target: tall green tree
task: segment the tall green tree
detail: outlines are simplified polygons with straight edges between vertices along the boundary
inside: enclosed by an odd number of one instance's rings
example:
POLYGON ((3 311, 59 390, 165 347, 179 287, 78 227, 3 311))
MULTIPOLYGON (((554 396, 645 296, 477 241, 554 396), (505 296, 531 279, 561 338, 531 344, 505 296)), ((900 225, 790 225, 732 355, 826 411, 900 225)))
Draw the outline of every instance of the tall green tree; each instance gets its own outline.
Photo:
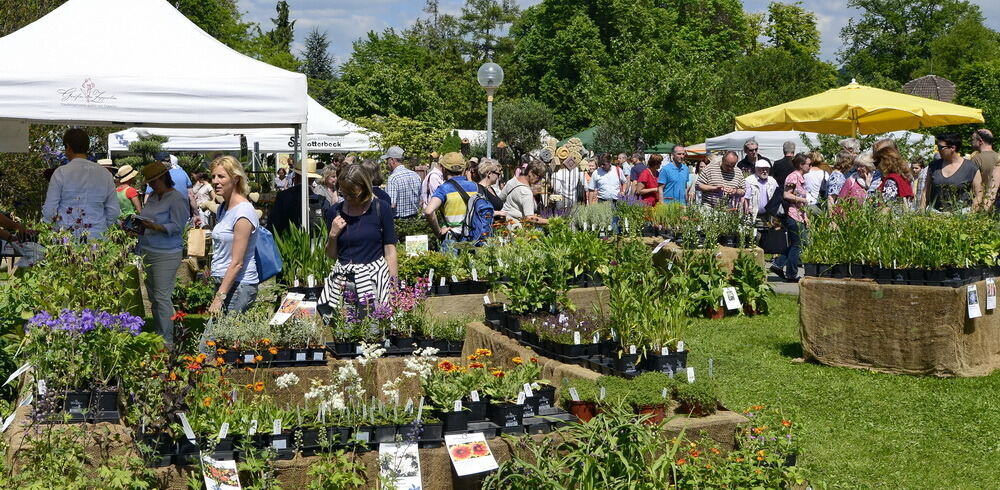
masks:
POLYGON ((911 79, 913 75, 931 56, 931 42, 946 33, 961 19, 973 18, 982 22, 982 15, 979 7, 965 0, 848 0, 848 6, 862 11, 859 19, 852 18, 840 32, 844 45, 838 54, 845 76, 872 85, 895 90, 911 79))
POLYGON ((494 58, 498 55, 509 53, 512 49, 512 40, 506 36, 506 29, 518 18, 519 8, 514 0, 466 0, 459 23, 461 32, 466 38, 465 42, 466 46, 465 54, 476 60, 480 61, 494 58))
POLYGON ((965 16, 957 21, 948 31, 930 42, 930 57, 924 60, 924 64, 913 73, 914 77, 930 74, 935 74, 953 80, 964 66, 983 60, 992 60, 1000 58, 1000 33, 985 26, 981 20, 975 16, 965 16))
POLYGON ((244 22, 235 0, 173 0, 173 5, 190 20, 215 39, 237 50, 244 50, 248 41, 248 30, 252 25, 244 22))
POLYGON ((769 45, 784 49, 794 54, 805 54, 815 56, 819 55, 820 45, 820 37, 815 13, 804 9, 801 2, 789 4, 773 2, 768 5, 767 23, 764 29, 764 34, 769 40, 769 45))
POLYGON ((966 126, 961 129, 962 133, 969 134, 976 127, 988 127, 995 135, 1000 134, 1000 60, 993 58, 969 64, 965 66, 957 72, 955 77, 956 89, 956 103, 981 109, 985 120, 985 125, 966 126))
POLYGON ((327 80, 332 79, 334 75, 333 64, 333 59, 329 52, 329 42, 326 33, 322 33, 315 27, 310 33, 305 40, 305 48, 302 54, 302 71, 308 78, 322 80, 327 80))
POLYGON ((267 33, 274 49, 291 52, 291 45, 294 39, 294 27, 295 21, 289 21, 289 7, 287 1, 282 0, 277 2, 276 8, 277 17, 270 19, 274 26, 272 30, 267 33))
POLYGON ((513 152, 515 158, 540 147, 540 134, 542 129, 547 129, 552 120, 552 114, 548 107, 537 101, 530 99, 508 99, 497 103, 494 109, 494 144, 503 140, 513 152))

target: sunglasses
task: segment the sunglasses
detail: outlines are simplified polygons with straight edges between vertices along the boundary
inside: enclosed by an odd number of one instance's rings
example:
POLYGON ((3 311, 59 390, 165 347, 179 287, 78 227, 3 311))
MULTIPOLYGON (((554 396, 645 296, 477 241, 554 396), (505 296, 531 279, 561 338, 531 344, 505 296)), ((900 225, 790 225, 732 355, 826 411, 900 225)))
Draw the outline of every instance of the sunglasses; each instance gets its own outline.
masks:
POLYGON ((941 150, 949 148, 953 148, 953 146, 951 145, 936 145, 939 150, 941 150))

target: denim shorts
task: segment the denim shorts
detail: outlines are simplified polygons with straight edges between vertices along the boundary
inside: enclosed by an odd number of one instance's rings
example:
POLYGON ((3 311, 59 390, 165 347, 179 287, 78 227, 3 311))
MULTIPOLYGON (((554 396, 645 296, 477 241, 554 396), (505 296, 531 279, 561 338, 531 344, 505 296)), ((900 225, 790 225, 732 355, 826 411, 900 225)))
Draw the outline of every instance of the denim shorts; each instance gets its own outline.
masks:
MULTIPOLYGON (((235 312, 240 313, 245 311, 255 302, 258 292, 258 284, 239 283, 230 290, 223 303, 223 310, 226 312, 235 312)), ((221 282, 221 278, 214 278, 217 287, 221 282)))

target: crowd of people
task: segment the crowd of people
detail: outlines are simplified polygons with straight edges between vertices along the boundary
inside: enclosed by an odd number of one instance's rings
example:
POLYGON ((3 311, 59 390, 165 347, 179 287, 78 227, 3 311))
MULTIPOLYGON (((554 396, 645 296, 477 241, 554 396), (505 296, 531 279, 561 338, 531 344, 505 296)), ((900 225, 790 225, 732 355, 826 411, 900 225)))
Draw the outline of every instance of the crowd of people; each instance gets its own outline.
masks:
MULTIPOLYGON (((957 133, 936 136, 937 157, 928 164, 905 161, 892 139, 879 140, 863 152, 857 139, 843 139, 831 166, 818 151, 796 152, 796 142, 783 144, 783 157, 773 162, 759 154, 756 140, 745 141, 743 156, 732 150, 691 164, 684 145, 675 145, 668 154, 571 155, 552 165, 525 154, 505 181, 500 163, 490 158, 468 158, 458 151, 435 156, 423 177, 415 171, 403 148, 393 145, 378 160, 336 155, 321 169, 313 158, 277 170, 271 183, 277 194, 267 219, 253 206, 258 196, 240 162, 232 156, 218 157, 191 178, 170 153, 159 152, 139 170, 127 165, 115 169, 111 160, 89 161, 89 137, 82 129, 71 129, 62 137, 68 162, 52 172, 42 213, 44 219, 71 227, 75 235, 98 240, 107 229, 126 220, 138 236, 137 253, 142 257, 155 329, 172 342, 173 292, 177 270, 182 259, 183 233, 189 227, 210 229, 213 249, 209 271, 218 288, 209 312, 242 311, 255 301, 259 279, 254 253, 261 226, 278 235, 302 221, 302 185, 308 186, 310 222, 327 230, 326 254, 336 263, 324 283, 320 303, 335 307, 350 290, 351 297, 385 301, 398 270, 396 220, 425 218, 431 231, 439 236, 442 250, 450 250, 456 242, 481 240, 496 219, 514 226, 524 223, 547 224, 542 208, 555 212, 579 205, 628 199, 646 204, 702 205, 749 215, 754 220, 778 222, 787 234, 788 250, 775 258, 769 269, 788 281, 798 281, 799 256, 811 213, 835 212, 844 200, 875 203, 889 210, 912 209, 946 211, 980 210, 997 208, 1000 166, 990 130, 978 129, 970 137, 975 154, 966 159, 962 139, 957 133)), ((0 239, 12 241, 30 240, 34 232, 0 214, 0 239)))

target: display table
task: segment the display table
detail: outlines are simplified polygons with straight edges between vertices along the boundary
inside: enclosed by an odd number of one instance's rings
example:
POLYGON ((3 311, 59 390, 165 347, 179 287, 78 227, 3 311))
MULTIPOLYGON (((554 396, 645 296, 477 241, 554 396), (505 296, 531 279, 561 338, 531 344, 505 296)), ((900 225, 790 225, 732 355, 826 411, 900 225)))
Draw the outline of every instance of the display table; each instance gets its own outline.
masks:
MULTIPOLYGON (((758 247, 742 249, 729 247, 719 246, 717 250, 719 263, 727 273, 732 271, 734 261, 739 256, 740 252, 748 252, 752 254, 759 265, 764 268, 764 251, 758 247)), ((684 249, 672 241, 661 247, 653 257, 654 264, 662 268, 666 268, 666 263, 685 253, 706 253, 711 249, 696 249, 692 250, 684 249)), ((641 240, 648 246, 655 249, 658 245, 662 243, 665 239, 657 237, 645 237, 641 240)))
MULTIPOLYGON (((484 314, 484 299, 482 294, 467 294, 463 295, 433 296, 426 299, 426 311, 430 316, 441 319, 457 319, 473 317, 482 318, 484 314)), ((568 290, 568 297, 579 309, 590 310, 598 303, 606 311, 608 307, 608 298, 607 287, 572 288, 568 290)), ((490 298, 495 302, 502 303, 508 299, 502 294, 496 294, 490 293, 490 298)))
POLYGON ((1000 368, 1000 314, 985 310, 986 288, 983 281, 975 283, 983 316, 973 320, 968 319, 966 286, 957 288, 929 286, 883 285, 870 280, 834 279, 807 277, 800 282, 800 328, 803 351, 806 358, 832 366, 863 368, 889 373, 946 376, 984 376, 1000 368))

